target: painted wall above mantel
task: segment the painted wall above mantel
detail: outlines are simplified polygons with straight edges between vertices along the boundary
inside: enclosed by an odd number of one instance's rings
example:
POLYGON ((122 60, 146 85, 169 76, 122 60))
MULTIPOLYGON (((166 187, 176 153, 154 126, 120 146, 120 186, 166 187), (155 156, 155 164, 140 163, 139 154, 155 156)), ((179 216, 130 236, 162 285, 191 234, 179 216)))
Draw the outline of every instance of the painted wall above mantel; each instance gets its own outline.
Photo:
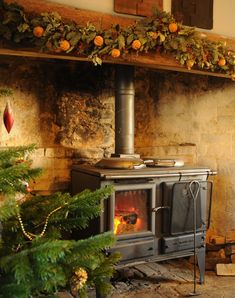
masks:
MULTIPOLYGON (((234 29, 235 25, 234 13, 235 9, 235 0, 213 0, 213 29, 205 32, 219 34, 227 37, 231 37, 235 38, 235 33, 234 29)), ((113 0, 103 0, 99 2, 99 5, 97 5, 97 0, 51 0, 51 2, 59 3, 63 5, 69 5, 77 8, 90 10, 113 14, 115 15, 114 9, 113 0)), ((163 10, 171 12, 171 0, 163 0, 163 10)))

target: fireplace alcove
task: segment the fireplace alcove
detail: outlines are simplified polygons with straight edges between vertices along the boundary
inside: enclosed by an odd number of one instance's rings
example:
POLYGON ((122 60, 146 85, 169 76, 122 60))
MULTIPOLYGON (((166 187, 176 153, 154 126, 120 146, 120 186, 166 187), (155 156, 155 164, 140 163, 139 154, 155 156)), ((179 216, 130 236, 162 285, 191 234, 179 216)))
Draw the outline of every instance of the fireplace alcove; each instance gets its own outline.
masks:
MULTIPOLYGON (((117 183, 117 188, 121 187, 119 191, 121 196, 123 192, 136 191, 137 198, 143 190, 134 190, 137 184, 147 186, 147 194, 155 192, 156 200, 161 201, 158 205, 150 200, 145 191, 143 192, 147 198, 146 200, 152 202, 144 204, 146 208, 155 208, 168 206, 163 201, 167 198, 162 194, 172 193, 172 183, 185 182, 189 180, 199 179, 206 183, 208 176, 216 174, 210 167, 200 168, 198 173, 195 167, 190 169, 190 173, 186 172, 183 176, 184 170, 180 171, 175 169, 169 174, 170 169, 166 169, 167 174, 161 169, 150 170, 151 174, 147 173, 147 180, 153 181, 146 181, 146 176, 143 181, 142 177, 135 182, 136 177, 128 180, 129 185, 124 182, 120 177, 107 178, 108 175, 104 174, 102 170, 92 169, 86 169, 75 166, 73 170, 74 175, 89 175, 89 181, 93 181, 92 185, 85 181, 83 185, 92 188, 96 185, 102 186, 111 183, 117 183), (198 175, 193 175, 195 170, 198 175), (131 189, 127 189, 131 186, 131 189)), ((141 257, 137 248, 137 256, 135 262, 143 262, 151 260, 161 260, 193 254, 192 245, 192 231, 184 233, 187 235, 190 234, 190 239, 185 238, 185 243, 190 243, 188 247, 178 251, 174 247, 178 245, 175 239, 184 239, 182 235, 176 234, 174 230, 166 229, 167 224, 165 222, 172 222, 174 218, 174 213, 171 221, 167 219, 168 209, 160 209, 156 213, 150 212, 155 221, 153 225, 152 221, 137 231, 142 236, 137 238, 138 242, 136 247, 141 247, 141 257), (160 237, 158 228, 159 220, 161 225, 165 226, 160 232, 160 237), (170 247, 168 251, 165 247, 165 244, 170 247), (172 255, 172 248, 174 252, 172 255)), ((160 69, 190 73, 203 74, 221 77, 227 77, 221 74, 203 72, 196 70, 187 70, 178 65, 170 59, 162 57, 140 55, 137 57, 131 57, 126 61, 103 61, 108 63, 123 64, 160 69)), ((0 54, 10 56, 30 57, 32 56, 37 59, 54 59, 55 64, 61 60, 69 60, 81 61, 86 64, 88 60, 69 56, 44 54, 31 51, 1 49, 0 54)), ((132 263, 133 258, 129 258, 128 254, 133 254, 133 238, 129 235, 132 233, 126 233, 120 232, 117 236, 119 240, 117 245, 126 257, 123 262, 124 266, 132 263)), ((107 223, 107 209, 110 210, 110 214, 115 215, 115 203, 111 199, 111 203, 107 203, 106 211, 98 221, 96 233, 109 229, 114 229, 114 224, 107 223)), ((136 212, 131 212, 134 210, 124 210, 125 214, 120 214, 124 211, 119 209, 117 216, 124 218, 126 216, 126 220, 130 222, 129 228, 133 230, 133 224, 136 220, 136 212)), ((205 236, 205 227, 199 232, 197 248, 203 246, 202 242, 205 236)), ((204 255, 204 249, 200 249, 201 255, 204 255)), ((81 189, 76 187, 74 193, 81 189)), ((200 280, 203 281, 203 273, 200 280)), ((205 186, 202 183, 202 190, 205 186)), ((138 171, 139 175, 142 172, 138 171)), ((81 179, 76 176, 76 179, 81 179)))

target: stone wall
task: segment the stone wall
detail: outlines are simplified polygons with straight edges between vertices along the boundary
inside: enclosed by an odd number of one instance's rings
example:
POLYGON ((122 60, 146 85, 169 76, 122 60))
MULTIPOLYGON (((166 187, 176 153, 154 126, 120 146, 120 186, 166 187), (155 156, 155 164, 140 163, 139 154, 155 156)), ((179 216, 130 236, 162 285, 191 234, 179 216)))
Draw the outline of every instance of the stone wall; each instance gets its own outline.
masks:
MULTIPOLYGON (((95 67, 91 64, 56 60, 32 60, 28 58, 12 58, 0 57, 0 87, 11 87, 15 93, 10 99, 14 113, 15 122, 12 131, 8 134, 3 124, 0 127, 0 148, 34 143, 39 147, 32 156, 34 166, 41 166, 44 170, 44 174, 30 187, 39 192, 50 192, 69 189, 70 179, 70 168, 73 163, 94 162, 114 151, 114 69, 112 65, 104 65, 100 67, 95 67)), ((186 164, 208 166, 218 171, 218 175, 214 179, 214 190, 212 220, 213 227, 219 232, 235 227, 235 216, 233 212, 235 205, 234 195, 235 189, 234 169, 235 165, 235 83, 226 79, 203 76, 151 70, 136 68, 135 86, 136 90, 135 103, 136 129, 135 134, 135 152, 145 156, 154 156, 170 158, 183 158, 186 164)), ((0 101, 0 110, 3 112, 7 99, 2 97, 0 101)))
POLYGON ((11 87, 14 93, 10 98, 1 97, 0 109, 3 113, 7 100, 10 100, 14 115, 14 125, 9 135, 6 130, 3 123, 0 127, 0 147, 4 148, 35 143, 38 148, 32 156, 34 166, 43 167, 43 175, 30 187, 35 191, 46 193, 69 188, 70 178, 70 169, 73 162, 94 162, 113 152, 114 140, 114 107, 113 84, 113 69, 109 67, 96 68, 91 64, 83 64, 49 60, 34 60, 23 58, 12 58, 0 57, 0 87, 11 87))
POLYGON ((137 83, 136 106, 136 124, 137 128, 136 143, 136 150, 143 154, 151 154, 163 157, 183 157, 186 163, 197 165, 208 166, 219 172, 215 179, 212 212, 212 227, 216 229, 221 234, 235 226, 235 202, 234 198, 235 192, 235 173, 234 169, 235 163, 235 83, 226 79, 211 77, 170 72, 147 72, 140 70, 136 78, 137 83))

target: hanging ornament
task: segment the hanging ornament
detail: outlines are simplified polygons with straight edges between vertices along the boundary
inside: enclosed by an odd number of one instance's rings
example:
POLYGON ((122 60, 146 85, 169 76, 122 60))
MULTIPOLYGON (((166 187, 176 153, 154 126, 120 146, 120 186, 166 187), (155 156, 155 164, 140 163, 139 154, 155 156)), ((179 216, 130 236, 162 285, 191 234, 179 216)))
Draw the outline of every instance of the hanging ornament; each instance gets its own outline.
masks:
POLYGON ((29 188, 29 183, 27 181, 23 181, 22 183, 26 193, 30 193, 31 191, 30 186, 29 188))
POLYGON ((71 279, 71 293, 75 296, 76 296, 79 290, 82 289, 86 282, 88 278, 88 274, 87 274, 86 270, 80 267, 81 268, 76 269, 76 270, 73 275, 71 279))
POLYGON ((14 118, 12 109, 9 102, 7 102, 4 112, 3 117, 4 124, 8 133, 10 133, 11 130, 14 122, 14 118))

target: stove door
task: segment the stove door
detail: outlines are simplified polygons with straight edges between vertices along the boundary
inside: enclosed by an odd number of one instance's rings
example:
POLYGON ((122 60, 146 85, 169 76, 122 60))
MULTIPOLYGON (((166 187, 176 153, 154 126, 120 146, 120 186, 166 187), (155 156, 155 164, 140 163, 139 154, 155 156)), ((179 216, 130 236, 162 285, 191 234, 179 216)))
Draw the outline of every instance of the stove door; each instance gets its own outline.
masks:
POLYGON ((184 181, 180 182, 171 182, 163 184, 163 204, 168 207, 167 211, 163 214, 163 253, 178 251, 193 248, 194 242, 194 211, 196 216, 196 246, 198 247, 202 246, 205 238, 206 225, 207 219, 207 202, 211 192, 211 183, 208 181, 198 181, 200 184, 191 184, 191 181, 184 181), (194 210, 194 199, 196 208, 194 210), (190 190, 190 184, 192 188, 190 190))
POLYGON ((121 184, 117 183, 114 185, 115 191, 113 195, 110 199, 110 218, 109 229, 114 231, 114 234, 120 239, 125 239, 138 238, 153 235, 155 234, 155 214, 151 212, 155 202, 155 184, 151 183, 138 183, 138 179, 137 181, 130 181, 133 183, 121 184))

